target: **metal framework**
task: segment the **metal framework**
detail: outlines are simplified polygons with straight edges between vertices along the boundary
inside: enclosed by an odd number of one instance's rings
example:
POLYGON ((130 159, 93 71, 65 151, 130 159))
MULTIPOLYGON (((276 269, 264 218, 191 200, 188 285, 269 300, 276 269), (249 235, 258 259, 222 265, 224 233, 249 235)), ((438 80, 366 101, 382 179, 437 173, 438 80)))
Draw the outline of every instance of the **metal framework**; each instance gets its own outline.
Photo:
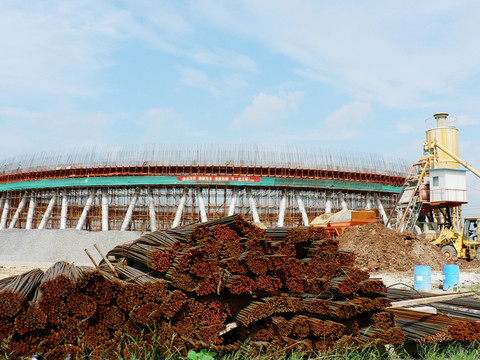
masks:
POLYGON ((326 212, 334 212, 346 207, 353 209, 379 207, 383 218, 386 209, 391 209, 404 181, 408 167, 405 162, 398 161, 390 163, 377 156, 367 155, 348 157, 345 153, 335 156, 299 148, 246 146, 239 145, 186 147, 166 145, 162 147, 139 148, 135 151, 124 148, 105 151, 89 150, 52 156, 47 154, 25 156, 0 163, 0 229, 72 229, 94 231, 122 230, 151 231, 197 221, 203 221, 235 213, 243 214, 247 219, 261 222, 268 226, 285 226, 306 225, 315 217, 326 212))

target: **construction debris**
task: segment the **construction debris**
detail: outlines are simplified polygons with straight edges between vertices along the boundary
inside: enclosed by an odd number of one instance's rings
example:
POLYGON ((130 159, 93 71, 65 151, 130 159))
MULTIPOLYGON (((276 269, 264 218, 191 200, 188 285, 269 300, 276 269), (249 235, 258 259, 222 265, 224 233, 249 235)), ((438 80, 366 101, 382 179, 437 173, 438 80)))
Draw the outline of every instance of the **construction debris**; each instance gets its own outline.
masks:
POLYGON ((166 357, 174 350, 186 355, 187 350, 207 348, 224 353, 240 349, 246 358, 261 353, 275 354, 281 349, 309 353, 348 345, 369 346, 380 344, 402 344, 409 338, 419 342, 438 341, 442 339, 460 339, 459 329, 466 329, 463 337, 479 337, 473 320, 433 318, 425 323, 410 311, 401 309, 388 309, 393 301, 402 300, 400 295, 393 296, 380 280, 370 278, 369 272, 354 266, 355 254, 338 250, 338 241, 326 238, 324 230, 318 228, 262 229, 235 215, 221 219, 148 234, 135 241, 115 247, 105 256, 111 263, 101 262, 98 269, 59 262, 45 272, 38 270, 0 281, 0 304, 13 304, 0 310, 0 338, 11 336, 9 346, 15 357, 39 355, 46 355, 50 358, 62 358, 69 355, 86 354, 92 359, 101 359, 132 351, 130 338, 145 346, 157 348, 166 357))

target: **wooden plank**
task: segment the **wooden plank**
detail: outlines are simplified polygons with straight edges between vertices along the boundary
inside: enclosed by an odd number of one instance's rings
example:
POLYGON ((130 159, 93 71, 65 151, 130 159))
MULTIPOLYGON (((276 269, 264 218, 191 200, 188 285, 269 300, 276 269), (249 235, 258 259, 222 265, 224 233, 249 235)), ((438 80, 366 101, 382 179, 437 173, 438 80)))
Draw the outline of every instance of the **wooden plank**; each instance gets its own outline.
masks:
POLYGON ((234 322, 227 324, 225 329, 220 332, 219 335, 221 336, 234 329, 238 326, 238 324, 234 322))
POLYGON ((415 299, 404 300, 393 302, 389 308, 396 308, 412 306, 424 304, 430 304, 430 303, 446 301, 458 298, 471 296, 475 295, 475 292, 465 292, 463 293, 459 293, 443 295, 433 296, 423 298, 415 299))
POLYGON ((94 246, 95 248, 101 256, 111 270, 114 275, 115 275, 118 279, 119 275, 117 271, 111 263, 103 253, 98 245, 98 244, 95 243, 94 246))

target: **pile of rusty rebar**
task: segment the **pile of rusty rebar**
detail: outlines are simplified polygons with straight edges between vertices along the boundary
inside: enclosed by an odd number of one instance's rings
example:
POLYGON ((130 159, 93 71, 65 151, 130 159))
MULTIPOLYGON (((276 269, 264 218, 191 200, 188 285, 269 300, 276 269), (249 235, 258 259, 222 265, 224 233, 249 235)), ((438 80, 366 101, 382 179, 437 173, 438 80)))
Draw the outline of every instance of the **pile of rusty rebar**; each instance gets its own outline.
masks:
MULTIPOLYGON (((406 309, 389 309, 388 312, 397 319, 397 325, 403 329, 408 340, 423 344, 424 343, 440 343, 448 341, 480 341, 480 301, 474 297, 470 296, 468 297, 429 303, 429 307, 436 310, 438 314, 427 313, 420 311, 414 311, 406 309)), ((412 299, 434 296, 433 294, 423 293, 414 290, 390 288, 385 296, 393 301, 412 299)))
MULTIPOLYGON (((51 358, 87 353, 91 359, 114 357, 131 353, 141 346, 150 349, 156 348, 165 356, 171 351, 208 348, 221 352, 230 352, 239 348, 248 355, 254 355, 261 352, 276 353, 279 349, 298 350, 309 353, 347 345, 362 346, 403 343, 411 332, 403 325, 407 315, 386 311, 390 304, 384 284, 379 280, 369 278, 369 273, 353 266, 354 254, 338 251, 338 243, 318 228, 293 228, 262 229, 236 216, 232 216, 217 220, 148 234, 135 241, 115 247, 107 255, 111 262, 102 262, 98 269, 59 262, 46 271, 35 270, 20 276, 0 280, 0 337, 11 336, 10 347, 15 357, 41 355, 51 358), (395 325, 398 317, 402 328, 395 325)), ((453 321, 436 331, 431 325, 425 341, 441 338, 445 332, 453 333, 466 324, 453 321)))

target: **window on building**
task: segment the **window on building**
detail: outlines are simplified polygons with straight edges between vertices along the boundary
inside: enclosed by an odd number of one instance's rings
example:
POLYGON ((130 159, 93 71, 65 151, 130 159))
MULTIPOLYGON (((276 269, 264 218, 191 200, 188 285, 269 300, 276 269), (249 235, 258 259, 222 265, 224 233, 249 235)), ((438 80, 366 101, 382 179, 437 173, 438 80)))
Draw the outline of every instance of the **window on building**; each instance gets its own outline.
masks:
POLYGON ((438 187, 439 185, 439 178, 438 176, 434 176, 433 179, 433 187, 438 187))

